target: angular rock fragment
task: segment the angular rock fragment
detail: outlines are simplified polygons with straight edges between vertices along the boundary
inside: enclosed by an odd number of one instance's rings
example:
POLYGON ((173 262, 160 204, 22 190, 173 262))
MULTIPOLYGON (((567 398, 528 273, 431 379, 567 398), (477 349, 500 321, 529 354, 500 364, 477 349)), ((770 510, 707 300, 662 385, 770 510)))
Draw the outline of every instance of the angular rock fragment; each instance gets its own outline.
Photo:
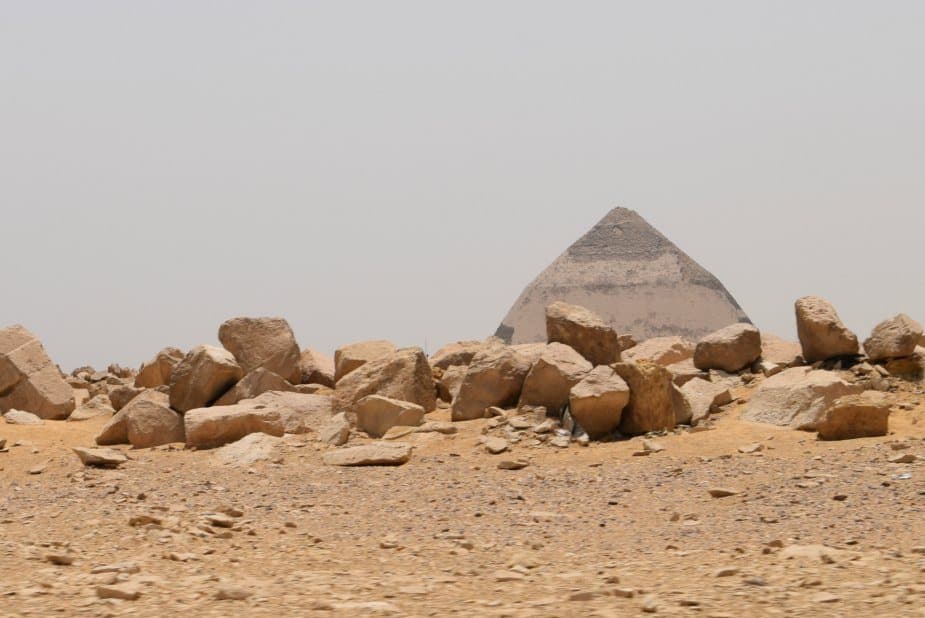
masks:
POLYGON ((106 395, 98 395, 83 403, 72 412, 67 420, 72 422, 88 420, 100 416, 110 416, 116 413, 111 404, 109 397, 106 395))
POLYGON ((319 384, 333 389, 335 385, 335 362, 333 358, 313 349, 307 348, 302 351, 300 359, 301 375, 301 384, 319 384))
POLYGON ((422 424, 425 412, 424 408, 416 404, 375 395, 370 395, 356 403, 351 413, 347 413, 349 419, 352 415, 356 420, 356 428, 375 438, 381 438, 390 429, 396 426, 415 427, 422 424))
POLYGON ((859 351, 858 337, 846 327, 839 317, 833 305, 823 297, 809 296, 797 300, 795 305, 798 333, 804 360, 810 364, 836 357, 857 355, 859 351))
POLYGON ((818 437, 822 440, 841 440, 888 435, 888 429, 891 404, 884 394, 874 391, 868 391, 861 394, 839 398, 825 411, 817 424, 818 437))
POLYGON ((225 349, 231 352, 245 374, 249 373, 261 367, 277 374, 293 384, 300 382, 302 373, 300 363, 301 352, 291 328, 285 319, 274 317, 262 317, 256 318, 241 317, 231 319, 222 324, 219 330, 218 337, 225 349))
POLYGON ((884 361, 912 356, 923 335, 923 326, 903 313, 892 318, 879 323, 873 330, 869 338, 864 341, 864 350, 871 361, 884 361))
POLYGON ((452 366, 468 366, 474 357, 486 344, 479 341, 460 341, 454 343, 448 344, 440 349, 431 356, 430 361, 433 366, 443 369, 447 369, 452 366))
POLYGON ((686 338, 677 336, 668 336, 649 339, 623 352, 623 360, 629 362, 641 360, 648 360, 662 366, 669 366, 693 358, 695 348, 695 344, 686 338))
POLYGON ((577 352, 568 346, 560 343, 550 343, 542 355, 533 366, 525 378, 518 406, 542 406, 551 411, 562 410, 569 402, 569 394, 573 386, 579 383, 593 368, 590 362, 577 352))
POLYGON ((95 448, 73 447, 72 450, 79 458, 85 466, 96 467, 117 467, 128 460, 127 456, 121 452, 105 448, 95 448))
POLYGON ((285 426, 282 416, 276 407, 252 404, 254 400, 227 406, 194 409, 187 412, 184 416, 185 434, 187 446, 201 448, 215 447, 239 440, 249 434, 259 432, 280 438, 285 432, 285 426))
POLYGON ((761 355, 761 337, 757 328, 750 324, 738 323, 726 327, 708 335, 698 342, 693 357, 695 367, 705 370, 717 369, 732 373, 738 372, 752 365, 761 355))
POLYGON ((586 308, 561 302, 555 302, 546 308, 547 339, 549 343, 562 343, 572 348, 594 365, 606 365, 620 361, 620 344, 616 332, 597 315, 586 308))
POLYGON ((63 378, 49 357, 40 341, 23 326, 16 325, 0 329, 0 413, 14 409, 29 412, 43 419, 66 419, 76 406, 74 391, 63 378))
POLYGON ((372 340, 350 344, 342 347, 335 351, 335 374, 334 379, 336 383, 348 374, 369 362, 394 354, 397 350, 393 343, 383 340, 372 340))
POLYGON ((238 382, 244 374, 231 352, 212 346, 203 345, 193 348, 173 370, 170 387, 170 406, 181 413, 210 405, 238 382))
POLYGON ((601 365, 595 368, 570 390, 569 407, 572 416, 591 438, 598 438, 611 433, 620 426, 623 411, 630 399, 630 391, 625 381, 609 367, 601 365))
POLYGON ((668 369, 647 361, 640 361, 636 363, 617 363, 612 368, 628 384, 630 391, 630 401, 623 411, 619 428, 621 433, 632 435, 674 428, 676 424, 676 416, 672 388, 672 377, 668 369))
POLYGON ((333 400, 335 411, 349 411, 355 403, 369 395, 376 395, 414 403, 431 412, 436 406, 436 391, 431 367, 423 351, 418 348, 406 348, 368 362, 348 374, 337 382, 333 400))
POLYGON ((130 411, 125 416, 125 425, 128 442, 135 448, 142 449, 173 443, 181 443, 185 442, 184 433, 184 424, 182 416, 170 408, 167 396, 157 393, 163 397, 143 400, 136 405, 132 405, 130 411))
POLYGON ((411 444, 392 442, 376 442, 359 446, 344 448, 326 452, 323 456, 323 461, 326 465, 341 466, 388 466, 401 465, 409 461, 412 450, 411 444))
POLYGON ((487 409, 494 406, 514 405, 520 396, 526 376, 532 365, 508 345, 493 343, 477 353, 468 367, 457 397, 454 398, 452 409, 452 420, 457 421, 471 420, 485 417, 487 409))
POLYGON ((169 396, 156 390, 148 389, 133 399, 111 418, 106 423, 101 429, 95 440, 98 445, 112 445, 129 443, 128 432, 128 417, 137 411, 142 413, 163 408, 169 407, 169 396))
POLYGON ((246 399, 253 399, 268 391, 295 391, 294 386, 279 375, 263 367, 259 367, 247 374, 229 390, 214 402, 214 406, 230 405, 246 399))
POLYGON ((168 347, 162 350, 151 360, 143 364, 135 377, 134 386, 141 388, 155 388, 159 386, 169 385, 174 367, 183 359, 184 355, 182 351, 176 348, 168 347))
POLYGON ((742 415, 742 420, 791 427, 795 429, 814 430, 828 409, 838 398, 862 392, 865 387, 847 382, 836 373, 820 370, 813 370, 803 366, 786 370, 766 380, 752 395, 742 415))

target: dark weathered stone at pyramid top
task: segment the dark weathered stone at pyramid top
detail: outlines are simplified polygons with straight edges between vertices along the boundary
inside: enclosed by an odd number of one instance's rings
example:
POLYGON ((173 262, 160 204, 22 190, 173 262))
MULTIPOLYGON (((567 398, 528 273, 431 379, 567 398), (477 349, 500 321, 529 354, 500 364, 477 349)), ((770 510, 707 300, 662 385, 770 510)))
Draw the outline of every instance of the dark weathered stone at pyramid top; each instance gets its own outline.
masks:
POLYGON ((677 335, 697 338, 731 323, 749 321, 737 302, 717 279, 678 248, 634 211, 616 207, 587 233, 571 246, 526 288, 498 329, 497 335, 513 343, 545 341, 545 306, 559 300, 584 306, 598 313, 621 334, 631 334, 640 340, 656 336, 677 335))

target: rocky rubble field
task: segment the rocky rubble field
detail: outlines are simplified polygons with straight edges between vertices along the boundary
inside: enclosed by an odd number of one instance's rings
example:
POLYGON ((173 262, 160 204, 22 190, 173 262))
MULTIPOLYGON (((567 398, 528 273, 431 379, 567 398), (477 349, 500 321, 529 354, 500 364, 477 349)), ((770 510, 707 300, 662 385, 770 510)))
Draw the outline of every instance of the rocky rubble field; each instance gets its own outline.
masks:
POLYGON ((0 615, 242 615, 733 616, 925 616, 925 352, 922 327, 904 314, 885 320, 863 342, 842 323, 830 302, 809 296, 795 303, 799 343, 787 342, 741 322, 694 342, 671 336, 636 343, 581 307, 556 302, 546 309, 547 343, 507 345, 495 338, 450 344, 428 357, 422 350, 374 340, 343 346, 332 357, 299 346, 289 325, 280 318, 234 318, 219 328, 220 347, 166 348, 138 369, 84 367, 62 375, 35 336, 19 325, 0 329, 0 615))

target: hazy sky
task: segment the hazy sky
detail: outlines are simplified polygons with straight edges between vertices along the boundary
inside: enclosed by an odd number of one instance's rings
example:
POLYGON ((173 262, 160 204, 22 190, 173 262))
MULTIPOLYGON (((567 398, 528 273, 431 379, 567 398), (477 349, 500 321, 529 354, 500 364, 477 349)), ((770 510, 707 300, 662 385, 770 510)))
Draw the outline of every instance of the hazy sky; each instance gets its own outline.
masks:
POLYGON ((827 295, 863 337, 877 321, 902 310, 925 321, 925 1, 857 1, 437 1, 0 0, 0 254, 3 266, 0 324, 23 323, 37 333, 60 365, 121 363, 136 365, 164 346, 215 342, 219 323, 235 315, 282 315, 291 322, 301 343, 331 352, 339 344, 374 337, 412 346, 488 336, 532 278, 615 205, 634 208, 724 283, 761 328, 794 337, 792 302, 804 293, 827 295))

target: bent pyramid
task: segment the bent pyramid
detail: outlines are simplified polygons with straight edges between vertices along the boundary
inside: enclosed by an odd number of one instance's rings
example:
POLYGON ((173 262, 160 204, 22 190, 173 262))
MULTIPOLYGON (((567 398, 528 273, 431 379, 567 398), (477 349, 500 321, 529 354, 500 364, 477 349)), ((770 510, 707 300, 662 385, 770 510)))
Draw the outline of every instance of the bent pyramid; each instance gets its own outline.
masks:
POLYGON ((597 313, 614 327, 619 335, 630 334, 638 341, 658 336, 679 335, 695 340, 729 324, 750 321, 734 298, 716 278, 679 249, 635 212, 624 208, 615 208, 544 271, 525 289, 499 327, 496 335, 511 344, 546 341, 545 308, 554 301, 562 301, 583 306, 597 313))

